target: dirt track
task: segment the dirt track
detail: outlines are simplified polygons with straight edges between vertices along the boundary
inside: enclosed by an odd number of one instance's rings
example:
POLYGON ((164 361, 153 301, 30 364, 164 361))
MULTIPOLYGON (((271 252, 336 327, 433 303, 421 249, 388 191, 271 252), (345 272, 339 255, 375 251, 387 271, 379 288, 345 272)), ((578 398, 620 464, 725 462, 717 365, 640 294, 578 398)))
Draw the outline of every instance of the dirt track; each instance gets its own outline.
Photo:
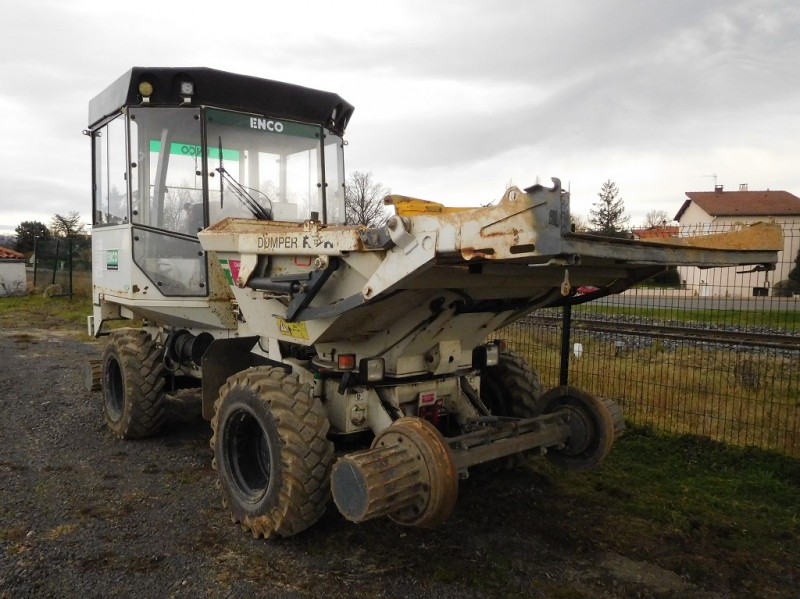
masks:
MULTIPOLYGON (((574 534, 575 524, 550 517, 548 508, 558 501, 546 478, 530 468, 492 474, 477 472, 461 485, 459 502, 452 519, 434 531, 403 528, 385 519, 358 525, 347 523, 331 506, 317 526, 292 539, 264 541, 245 536, 222 509, 208 446, 210 427, 200 418, 198 397, 188 392, 170 400, 169 424, 158 438, 134 442, 117 441, 105 428, 99 394, 84 390, 81 363, 99 352, 97 344, 77 341, 68 333, 1 330, 0 336, 0 598, 37 597, 504 597, 726 597, 701 590, 672 572, 604 550, 602 539, 590 540, 574 534)), ((581 517, 602 518, 602 512, 581 517)))

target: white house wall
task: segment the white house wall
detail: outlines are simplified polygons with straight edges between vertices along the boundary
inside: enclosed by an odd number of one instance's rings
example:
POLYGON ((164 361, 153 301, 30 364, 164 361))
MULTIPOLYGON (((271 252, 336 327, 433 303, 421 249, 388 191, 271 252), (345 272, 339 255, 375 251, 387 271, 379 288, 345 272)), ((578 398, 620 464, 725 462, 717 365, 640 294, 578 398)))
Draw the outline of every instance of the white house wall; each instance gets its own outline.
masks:
POLYGON ((20 260, 0 260, 0 296, 18 295, 26 293, 26 273, 24 261, 20 260))
POLYGON ((692 227, 691 232, 696 231, 696 226, 702 224, 709 223, 714 219, 708 213, 696 204, 692 202, 681 216, 679 223, 681 227, 692 227))
POLYGON ((754 288, 767 288, 770 295, 774 284, 787 278, 789 272, 794 266, 794 260, 800 247, 800 217, 734 216, 713 217, 692 202, 682 216, 680 222, 682 234, 695 234, 719 232, 729 229, 737 224, 747 224, 772 220, 782 225, 784 232, 784 250, 779 253, 775 271, 738 274, 750 269, 745 267, 704 270, 693 267, 678 267, 679 274, 690 293, 700 296, 731 297, 748 297, 754 295, 754 288))

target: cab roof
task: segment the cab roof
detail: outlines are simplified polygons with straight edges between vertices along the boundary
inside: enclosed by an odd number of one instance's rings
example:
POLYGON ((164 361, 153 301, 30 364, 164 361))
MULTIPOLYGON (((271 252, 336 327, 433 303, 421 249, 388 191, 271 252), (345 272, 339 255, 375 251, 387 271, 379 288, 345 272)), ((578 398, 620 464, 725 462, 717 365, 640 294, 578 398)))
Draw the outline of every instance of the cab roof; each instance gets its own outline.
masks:
POLYGON ((337 94, 286 83, 202 67, 133 67, 89 102, 89 127, 98 126, 108 117, 118 113, 122 107, 146 105, 153 106, 177 106, 186 105, 186 96, 181 93, 182 83, 193 83, 193 92, 188 105, 205 105, 266 115, 279 118, 317 124, 342 135, 354 110, 353 106, 337 94), (138 86, 144 82, 149 82, 153 89, 148 102, 144 102, 138 86))

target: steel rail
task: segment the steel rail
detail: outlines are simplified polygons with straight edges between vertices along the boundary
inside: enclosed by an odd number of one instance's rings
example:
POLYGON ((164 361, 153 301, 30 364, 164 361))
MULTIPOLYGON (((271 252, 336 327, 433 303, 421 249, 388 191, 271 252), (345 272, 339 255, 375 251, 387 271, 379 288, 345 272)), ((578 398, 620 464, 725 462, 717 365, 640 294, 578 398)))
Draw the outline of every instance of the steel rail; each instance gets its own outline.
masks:
MULTIPOLYGON (((609 322, 576 319, 573 315, 572 324, 573 330, 621 335, 626 335, 698 342, 719 343, 749 347, 800 350, 800 335, 717 330, 654 324, 609 322)), ((533 324, 544 322, 556 329, 560 326, 562 320, 561 316, 550 316, 536 315, 528 318, 526 322, 533 324)))

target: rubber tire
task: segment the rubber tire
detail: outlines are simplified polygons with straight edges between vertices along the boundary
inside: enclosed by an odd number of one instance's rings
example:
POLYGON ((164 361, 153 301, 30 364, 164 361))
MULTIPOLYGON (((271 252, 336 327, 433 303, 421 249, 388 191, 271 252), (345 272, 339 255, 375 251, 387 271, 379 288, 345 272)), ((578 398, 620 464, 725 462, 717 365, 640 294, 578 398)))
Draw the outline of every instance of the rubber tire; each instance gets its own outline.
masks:
POLYGON ((587 471, 595 468, 603 461, 610 451, 615 439, 624 427, 621 410, 612 402, 602 400, 586 392, 571 386, 561 386, 548 391, 542 398, 546 403, 544 413, 552 413, 560 411, 570 411, 573 418, 580 418, 576 421, 588 424, 587 431, 590 438, 581 442, 578 447, 573 447, 569 438, 563 448, 550 447, 546 455, 552 463, 567 470, 576 471, 587 471), (612 411, 612 406, 617 407, 618 417, 612 411))
POLYGON ((119 439, 137 439, 154 435, 161 429, 165 415, 164 391, 166 382, 161 350, 145 330, 123 329, 111 334, 101 357, 102 386, 105 418, 108 427, 119 439))
POLYGON ((223 494, 223 505, 229 509, 233 520, 256 537, 292 536, 310 527, 322 516, 330 499, 330 473, 333 460, 333 444, 326 438, 330 424, 321 401, 310 395, 308 386, 300 384, 296 375, 289 375, 281 368, 264 366, 249 369, 231 376, 220 390, 211 424, 213 433, 210 444, 214 454, 213 466, 219 477, 218 482, 223 494))
POLYGON ((525 418, 532 418, 538 416, 543 412, 544 406, 541 402, 542 388, 538 375, 523 358, 508 350, 502 350, 499 356, 498 365, 484 369, 481 374, 480 398, 494 416, 525 418))

